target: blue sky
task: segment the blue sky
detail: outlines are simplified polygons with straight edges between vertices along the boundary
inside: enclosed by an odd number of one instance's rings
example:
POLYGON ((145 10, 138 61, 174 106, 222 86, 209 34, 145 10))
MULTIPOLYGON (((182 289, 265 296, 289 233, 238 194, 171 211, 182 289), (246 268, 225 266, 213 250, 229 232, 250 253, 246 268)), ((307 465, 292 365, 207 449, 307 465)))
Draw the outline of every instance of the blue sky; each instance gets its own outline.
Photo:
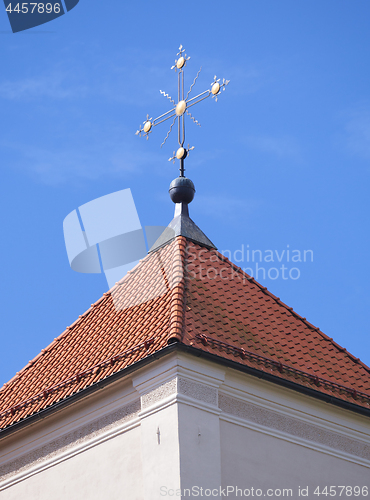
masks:
POLYGON ((159 92, 160 88, 176 96, 176 75, 171 69, 180 42, 191 57, 185 70, 187 88, 202 65, 202 71, 193 92, 208 89, 214 75, 232 80, 216 104, 211 98, 192 108, 202 128, 188 122, 185 140, 195 147, 186 163, 186 174, 194 181, 197 192, 189 211, 193 219, 220 250, 235 251, 244 247, 244 262, 237 262, 242 267, 256 267, 256 262, 247 262, 247 249, 278 252, 312 250, 313 258, 303 262, 278 261, 257 263, 266 270, 283 265, 299 269, 299 279, 257 277, 270 291, 369 365, 370 351, 368 311, 370 307, 369 274, 370 80, 369 2, 364 0, 289 1, 139 2, 81 0, 73 10, 58 19, 25 32, 12 34, 4 8, 0 18, 1 67, 0 80, 0 129, 2 244, 1 306, 2 310, 0 384, 4 383, 44 348, 108 289, 104 275, 79 274, 70 269, 64 244, 62 224, 66 215, 79 206, 106 194, 130 187, 143 225, 167 225, 173 217, 173 206, 166 192, 179 167, 167 161, 176 147, 176 137, 172 134, 163 149, 159 147, 167 132, 167 123, 155 128, 148 141, 134 135, 147 113, 156 116, 167 110, 169 102, 159 92))

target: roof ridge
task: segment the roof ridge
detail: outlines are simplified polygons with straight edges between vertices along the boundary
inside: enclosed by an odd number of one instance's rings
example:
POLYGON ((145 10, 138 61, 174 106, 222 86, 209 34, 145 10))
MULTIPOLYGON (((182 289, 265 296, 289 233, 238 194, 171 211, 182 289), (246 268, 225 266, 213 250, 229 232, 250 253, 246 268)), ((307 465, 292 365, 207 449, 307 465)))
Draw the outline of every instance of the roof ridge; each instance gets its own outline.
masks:
POLYGON ((170 309, 170 318, 169 333, 167 341, 168 343, 181 342, 183 338, 184 310, 185 306, 185 277, 184 273, 186 268, 185 264, 186 258, 186 243, 187 239, 183 236, 177 236, 174 243, 178 245, 178 247, 174 249, 174 253, 172 261, 172 268, 171 273, 172 283, 175 284, 171 292, 170 309))
POLYGON ((336 342, 330 337, 320 330, 320 328, 315 326, 309 322, 306 318, 298 314, 294 309, 283 302, 280 298, 276 296, 252 277, 247 274, 242 268, 238 266, 225 256, 217 250, 213 250, 221 260, 231 265, 235 271, 239 272, 247 277, 248 281, 252 282, 260 288, 262 292, 269 296, 286 309, 294 316, 299 319, 307 326, 312 330, 316 331, 325 340, 329 342, 339 351, 344 353, 353 361, 357 364, 360 364, 370 375, 370 367, 366 365, 363 361, 356 357, 352 354, 345 348, 336 342))

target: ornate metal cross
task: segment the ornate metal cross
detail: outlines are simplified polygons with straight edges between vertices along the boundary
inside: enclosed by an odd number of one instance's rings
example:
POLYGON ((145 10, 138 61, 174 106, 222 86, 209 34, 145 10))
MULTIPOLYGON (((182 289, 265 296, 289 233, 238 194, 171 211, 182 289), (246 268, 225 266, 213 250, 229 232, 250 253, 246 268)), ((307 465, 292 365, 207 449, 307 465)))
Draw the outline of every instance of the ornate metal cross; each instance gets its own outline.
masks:
POLYGON ((135 135, 145 136, 147 140, 154 127, 167 120, 173 118, 170 128, 161 146, 162 147, 168 138, 174 124, 178 119, 178 141, 179 147, 169 160, 175 162, 176 157, 180 162, 180 176, 184 178, 184 160, 193 148, 188 145, 188 149, 184 147, 185 139, 185 114, 187 114, 196 124, 200 126, 199 122, 190 113, 189 108, 210 96, 217 101, 222 89, 224 90, 230 81, 223 79, 221 84, 219 79, 215 76, 210 89, 206 90, 192 98, 188 99, 192 89, 200 73, 201 69, 198 72, 185 97, 184 86, 184 70, 186 63, 190 58, 186 54, 181 44, 177 55, 179 57, 171 68, 178 72, 178 98, 177 103, 166 93, 160 89, 160 93, 169 99, 173 105, 170 110, 154 119, 149 117, 149 114, 135 135))

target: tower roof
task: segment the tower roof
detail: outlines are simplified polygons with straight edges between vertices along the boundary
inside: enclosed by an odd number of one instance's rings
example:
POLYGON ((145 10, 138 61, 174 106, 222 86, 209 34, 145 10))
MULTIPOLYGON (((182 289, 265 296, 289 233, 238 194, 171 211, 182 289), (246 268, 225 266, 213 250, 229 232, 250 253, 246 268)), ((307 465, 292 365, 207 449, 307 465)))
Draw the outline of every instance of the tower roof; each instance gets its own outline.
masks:
POLYGON ((165 353, 176 346, 257 375, 336 402, 341 402, 355 409, 370 409, 370 369, 360 361, 295 312, 216 250, 211 247, 194 242, 181 234, 152 252, 37 356, 0 390, 0 429, 4 429, 59 403, 66 401, 74 395, 91 387, 105 379, 134 368, 139 363, 165 353))

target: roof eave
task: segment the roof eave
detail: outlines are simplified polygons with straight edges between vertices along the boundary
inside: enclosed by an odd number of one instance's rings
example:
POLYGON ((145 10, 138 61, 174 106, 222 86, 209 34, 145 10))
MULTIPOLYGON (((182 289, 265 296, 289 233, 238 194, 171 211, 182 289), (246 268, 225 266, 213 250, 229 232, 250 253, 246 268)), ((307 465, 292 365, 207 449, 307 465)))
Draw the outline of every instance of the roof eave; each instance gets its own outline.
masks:
POLYGON ((86 396, 91 394, 99 390, 134 371, 147 365, 173 352, 178 351, 187 353, 197 357, 201 357, 205 359, 253 376, 268 381, 333 405, 365 416, 370 417, 370 410, 362 406, 342 400, 319 391, 296 383, 248 366, 202 350, 192 346, 188 346, 180 342, 175 342, 110 376, 100 381, 99 381, 77 393, 72 395, 61 401, 5 428, 0 430, 0 439, 27 426, 75 403, 86 396))

